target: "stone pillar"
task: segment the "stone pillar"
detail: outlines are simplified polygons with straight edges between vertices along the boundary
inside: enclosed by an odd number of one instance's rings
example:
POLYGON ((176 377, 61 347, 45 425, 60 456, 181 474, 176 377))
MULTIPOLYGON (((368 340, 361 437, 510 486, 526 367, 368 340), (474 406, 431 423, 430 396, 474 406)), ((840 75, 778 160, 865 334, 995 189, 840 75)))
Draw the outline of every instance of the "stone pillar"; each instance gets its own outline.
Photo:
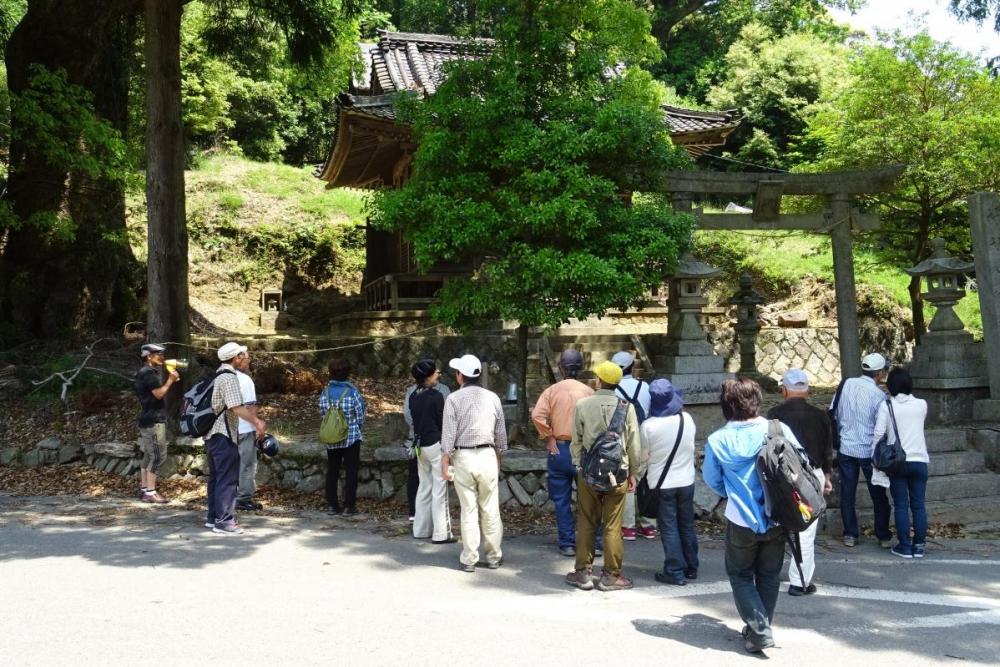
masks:
POLYGON ((847 194, 838 194, 830 197, 829 202, 834 225, 830 232, 831 236, 837 310, 838 336, 842 377, 854 377, 861 374, 861 356, 853 255, 853 243, 851 227, 851 200, 847 194))
POLYGON ((989 400, 976 401, 973 408, 974 418, 978 420, 1000 421, 1000 195, 993 193, 977 193, 969 197, 970 222, 978 292, 980 302, 987 361, 987 370, 990 394, 989 400))

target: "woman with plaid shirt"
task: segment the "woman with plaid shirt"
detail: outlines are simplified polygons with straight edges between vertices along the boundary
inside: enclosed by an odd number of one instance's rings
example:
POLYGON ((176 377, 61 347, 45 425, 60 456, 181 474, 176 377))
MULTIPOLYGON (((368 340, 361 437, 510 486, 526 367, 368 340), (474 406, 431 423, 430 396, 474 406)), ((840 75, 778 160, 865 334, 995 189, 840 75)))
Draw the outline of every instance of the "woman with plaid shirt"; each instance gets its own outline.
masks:
POLYGON ((328 464, 326 478, 326 497, 329 513, 350 516, 356 514, 356 500, 362 436, 361 429, 365 419, 366 406, 360 391, 348 379, 352 369, 349 361, 343 357, 332 360, 329 366, 330 382, 321 393, 318 400, 319 410, 322 418, 334 405, 343 413, 348 426, 348 435, 346 439, 338 443, 327 445, 328 464), (343 511, 338 500, 338 479, 342 461, 345 466, 345 482, 343 511))

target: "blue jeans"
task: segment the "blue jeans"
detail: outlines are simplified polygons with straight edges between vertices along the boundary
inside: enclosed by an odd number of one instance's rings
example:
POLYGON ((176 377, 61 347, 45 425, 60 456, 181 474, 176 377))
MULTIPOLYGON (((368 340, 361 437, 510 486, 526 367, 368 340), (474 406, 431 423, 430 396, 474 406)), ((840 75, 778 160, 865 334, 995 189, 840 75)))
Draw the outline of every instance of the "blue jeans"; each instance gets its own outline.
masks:
POLYGON ((893 499, 897 535, 900 548, 906 552, 911 552, 913 544, 925 544, 928 521, 925 503, 925 497, 928 478, 928 464, 923 462, 906 462, 904 474, 890 477, 890 488, 893 499), (910 511, 913 516, 913 537, 911 543, 910 530, 910 511))
POLYGON ((548 495, 554 503, 558 533, 558 543, 560 547, 575 547, 575 522, 572 504, 572 495, 573 481, 576 476, 576 469, 572 462, 570 450, 570 445, 568 441, 557 441, 558 455, 549 454, 547 463, 548 495))
POLYGON ((855 496, 858 483, 863 470, 869 494, 873 500, 874 518, 874 530, 878 540, 889 540, 893 537, 889 526, 890 508, 887 491, 884 487, 871 485, 872 469, 871 458, 858 458, 838 453, 838 465, 840 481, 840 493, 841 513, 843 524, 843 535, 858 538, 860 534, 855 506, 855 496))
POLYGON ((659 507, 657 521, 665 557, 663 569, 664 574, 676 581, 682 581, 686 575, 696 575, 698 570, 698 547, 694 511, 694 484, 684 487, 664 489, 659 490, 659 507))
POLYGON ((731 586, 737 609, 748 630, 748 638, 759 647, 767 640, 773 639, 771 627, 780 585, 779 577, 783 566, 785 551, 785 531, 779 527, 773 528, 762 534, 758 534, 749 529, 727 521, 725 540, 725 567, 731 586))

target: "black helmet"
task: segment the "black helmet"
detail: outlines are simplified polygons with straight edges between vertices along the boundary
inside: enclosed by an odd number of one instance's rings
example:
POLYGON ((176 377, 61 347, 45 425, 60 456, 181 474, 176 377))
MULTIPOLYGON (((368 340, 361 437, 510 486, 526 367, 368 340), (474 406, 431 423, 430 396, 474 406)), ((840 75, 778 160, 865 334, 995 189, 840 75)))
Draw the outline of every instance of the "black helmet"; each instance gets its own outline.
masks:
POLYGON ((278 440, 272 434, 265 434, 265 436, 262 440, 258 441, 258 448, 260 448, 263 453, 270 457, 274 457, 278 454, 280 447, 278 440))

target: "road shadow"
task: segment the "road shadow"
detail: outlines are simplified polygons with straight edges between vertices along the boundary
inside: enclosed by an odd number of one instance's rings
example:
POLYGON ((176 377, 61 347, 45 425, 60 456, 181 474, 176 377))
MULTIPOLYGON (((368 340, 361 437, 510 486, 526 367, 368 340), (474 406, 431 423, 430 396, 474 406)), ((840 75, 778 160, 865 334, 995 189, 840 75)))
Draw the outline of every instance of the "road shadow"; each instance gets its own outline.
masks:
POLYGON ((744 649, 742 636, 727 625, 721 619, 701 613, 695 613, 682 616, 675 620, 653 619, 635 619, 631 621, 634 628, 640 633, 654 637, 676 641, 698 649, 725 651, 748 655, 744 649))

